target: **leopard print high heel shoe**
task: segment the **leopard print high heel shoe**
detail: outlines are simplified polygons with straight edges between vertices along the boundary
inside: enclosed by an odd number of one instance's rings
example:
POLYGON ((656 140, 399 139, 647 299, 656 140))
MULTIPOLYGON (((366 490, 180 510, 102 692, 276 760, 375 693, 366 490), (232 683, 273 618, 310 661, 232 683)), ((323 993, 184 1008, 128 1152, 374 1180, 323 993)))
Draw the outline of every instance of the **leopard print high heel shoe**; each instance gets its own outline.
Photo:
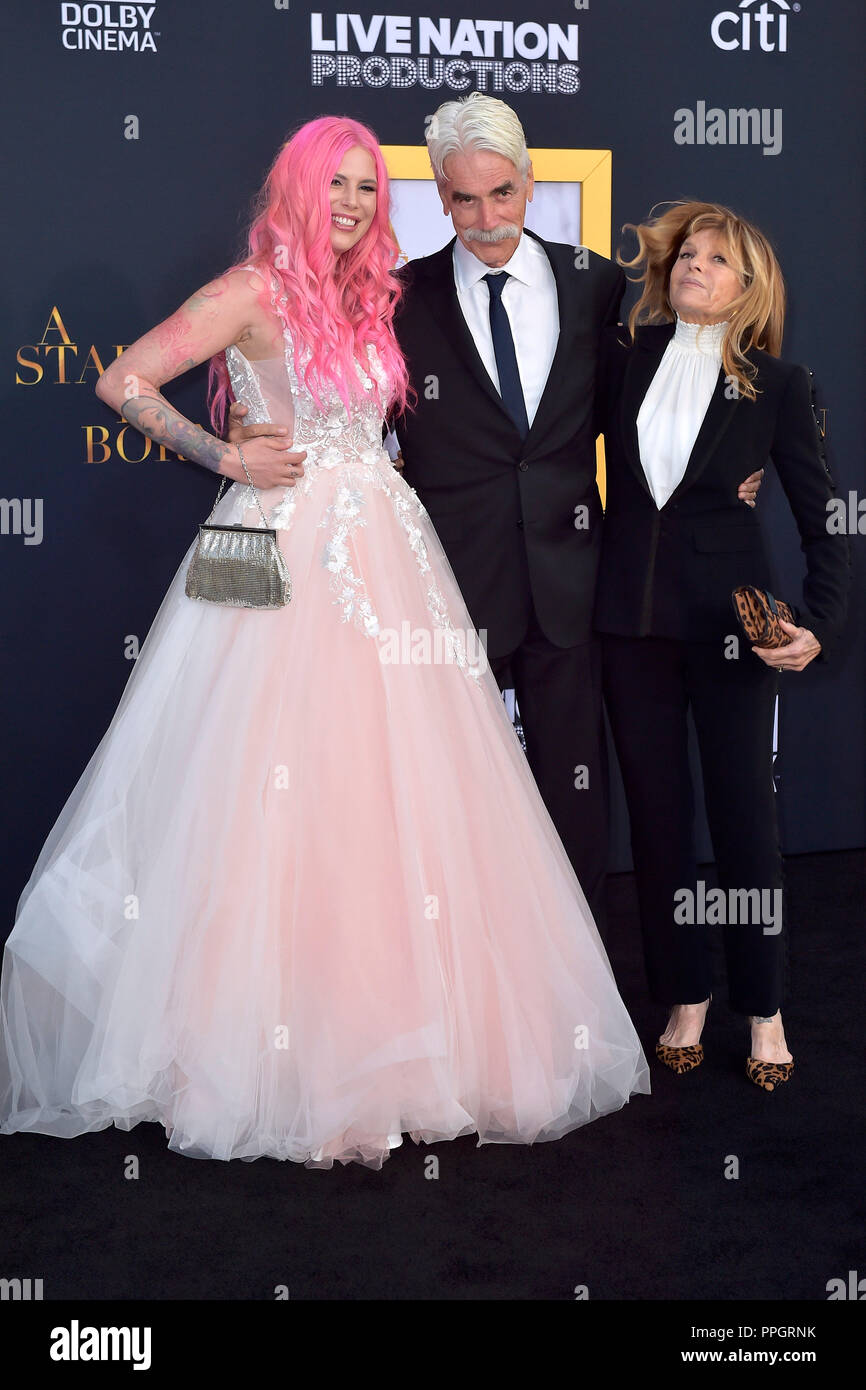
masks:
MULTIPOLYGON (((666 1066, 677 1074, 684 1074, 698 1067, 703 1060, 704 1054, 702 1042, 684 1046, 673 1046, 659 1041, 656 1045, 655 1052, 658 1059, 666 1066)), ((707 1001, 707 1006, 704 1017, 705 1024, 712 998, 711 994, 707 1001)))
POLYGON ((663 1044, 658 1042, 655 1049, 657 1058, 670 1069, 678 1074, 683 1074, 696 1068, 703 1060, 703 1047, 701 1043, 680 1047, 663 1044))
MULTIPOLYGON (((769 1062, 758 1059, 750 1055, 746 1061, 746 1070, 748 1078, 756 1085, 762 1089, 771 1092, 786 1082, 790 1080, 794 1066, 793 1060, 786 1062, 769 1062)), ((772 1022, 776 1015, 767 1017, 751 1016, 750 1022, 767 1023, 772 1022)))
POLYGON ((793 1071, 794 1062, 780 1063, 761 1061, 750 1056, 745 1064, 748 1077, 754 1084, 767 1091, 773 1091, 777 1087, 790 1079, 793 1071))

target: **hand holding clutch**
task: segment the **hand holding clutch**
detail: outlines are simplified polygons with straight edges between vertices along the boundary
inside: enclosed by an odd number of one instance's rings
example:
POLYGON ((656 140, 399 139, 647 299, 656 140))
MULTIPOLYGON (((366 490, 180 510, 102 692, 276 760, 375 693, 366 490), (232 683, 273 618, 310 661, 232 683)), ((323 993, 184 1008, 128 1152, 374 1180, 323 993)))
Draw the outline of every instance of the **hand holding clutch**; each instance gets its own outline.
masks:
POLYGON ((732 596, 734 608, 741 625, 751 644, 766 649, 775 649, 789 645, 793 639, 782 628, 780 618, 789 624, 794 624, 793 612, 784 601, 776 600, 771 593, 746 584, 734 590, 732 596))
POLYGON ((752 645, 752 652, 768 665, 780 671, 802 671, 822 650, 820 642, 810 630, 796 624, 789 606, 768 593, 751 586, 741 586, 731 594, 735 610, 745 633, 752 645))

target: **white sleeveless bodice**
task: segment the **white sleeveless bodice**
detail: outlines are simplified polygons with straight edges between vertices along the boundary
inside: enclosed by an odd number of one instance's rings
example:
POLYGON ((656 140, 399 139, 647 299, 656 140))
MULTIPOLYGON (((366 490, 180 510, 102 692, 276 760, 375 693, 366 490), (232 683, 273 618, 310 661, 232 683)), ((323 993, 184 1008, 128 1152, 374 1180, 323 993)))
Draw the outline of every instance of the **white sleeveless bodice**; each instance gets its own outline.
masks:
MULTIPOLYGON (((372 489, 386 496, 424 582, 429 613, 452 652, 452 659, 475 681, 479 675, 477 661, 467 655, 467 635, 453 626, 431 562, 425 533, 435 536, 429 516, 414 490, 400 476, 383 445, 383 417, 374 393, 374 377, 383 398, 387 396, 387 380, 374 346, 367 345, 368 367, 355 364, 368 398, 348 409, 333 387, 321 393, 325 409, 320 408, 296 372, 291 334, 283 323, 284 356, 257 362, 248 360, 234 344, 226 349, 226 364, 235 398, 248 407, 247 424, 271 422, 288 426, 295 451, 306 450, 304 472, 295 485, 269 495, 278 499, 270 507, 260 493, 268 524, 276 530, 289 530, 299 506, 316 503, 316 493, 325 488, 319 525, 324 531, 321 567, 330 573, 334 602, 340 606, 344 621, 351 622, 368 636, 379 636, 380 624, 376 606, 361 576, 354 571, 349 538, 357 526, 368 526, 367 503, 372 489)), ((252 488, 236 483, 226 494, 227 511, 214 514, 217 521, 238 522, 248 508, 256 506, 252 488)))

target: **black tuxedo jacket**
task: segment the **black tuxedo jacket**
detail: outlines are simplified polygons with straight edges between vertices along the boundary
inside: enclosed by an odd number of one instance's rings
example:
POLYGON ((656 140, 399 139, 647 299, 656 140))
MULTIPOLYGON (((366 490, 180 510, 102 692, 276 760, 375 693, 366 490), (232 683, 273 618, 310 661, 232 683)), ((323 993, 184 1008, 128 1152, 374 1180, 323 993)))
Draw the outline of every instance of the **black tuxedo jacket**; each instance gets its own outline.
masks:
POLYGON ((849 578, 847 540, 828 531, 827 501, 835 495, 832 480, 822 460, 806 369, 756 350, 747 355, 756 368, 757 401, 733 395, 721 371, 681 482, 660 510, 648 487, 639 454, 636 416, 674 330, 674 324, 639 327, 632 347, 626 330, 606 331, 600 403, 604 418, 607 491, 602 555, 596 602, 596 626, 601 631, 631 636, 654 635, 676 639, 717 641, 740 631, 730 598, 734 587, 752 583, 790 601, 800 623, 815 632, 825 658, 837 641, 844 622, 849 578), (738 484, 772 460, 797 522, 807 569, 801 605, 777 591, 762 530, 760 500, 754 510, 737 499, 738 484))
POLYGON ((626 281, 618 267, 590 252, 586 268, 577 268, 575 248, 539 239, 548 257, 557 283, 560 326, 558 343, 543 395, 526 441, 521 439, 480 359, 458 301, 452 262, 453 240, 435 255, 412 261, 399 272, 406 289, 394 325, 418 399, 416 406, 394 421, 404 459, 403 477, 417 492, 440 537, 476 627, 487 630, 487 651, 491 660, 511 653, 524 638, 533 604, 541 627, 550 642, 563 648, 590 640, 602 513, 596 482, 594 394, 602 328, 615 325, 626 281))

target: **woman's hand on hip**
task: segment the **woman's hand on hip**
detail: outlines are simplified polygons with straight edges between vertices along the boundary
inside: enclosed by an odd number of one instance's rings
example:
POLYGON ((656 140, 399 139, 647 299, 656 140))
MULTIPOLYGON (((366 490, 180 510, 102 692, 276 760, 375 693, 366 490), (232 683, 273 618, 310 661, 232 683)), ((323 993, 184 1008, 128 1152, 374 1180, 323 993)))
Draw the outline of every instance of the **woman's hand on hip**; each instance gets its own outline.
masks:
POLYGON ((238 483, 249 483, 250 477, 255 487, 264 490, 281 487, 294 486, 298 477, 304 472, 301 462, 306 456, 306 451, 294 453, 290 452, 286 441, 271 437, 247 439, 242 446, 246 472, 241 461, 237 445, 233 445, 218 470, 238 483))
MULTIPOLYGON (((249 409, 238 401, 230 406, 228 443, 243 446, 245 460, 256 487, 293 486, 304 472, 303 461, 306 457, 306 451, 292 451, 287 428, 271 422, 246 426, 242 422, 249 409), (257 477, 256 468, 263 470, 261 478, 257 477), (278 481, 265 481, 266 478, 276 477, 278 481)), ((227 465, 221 470, 238 482, 247 482, 236 448, 232 452, 231 471, 227 465)))

